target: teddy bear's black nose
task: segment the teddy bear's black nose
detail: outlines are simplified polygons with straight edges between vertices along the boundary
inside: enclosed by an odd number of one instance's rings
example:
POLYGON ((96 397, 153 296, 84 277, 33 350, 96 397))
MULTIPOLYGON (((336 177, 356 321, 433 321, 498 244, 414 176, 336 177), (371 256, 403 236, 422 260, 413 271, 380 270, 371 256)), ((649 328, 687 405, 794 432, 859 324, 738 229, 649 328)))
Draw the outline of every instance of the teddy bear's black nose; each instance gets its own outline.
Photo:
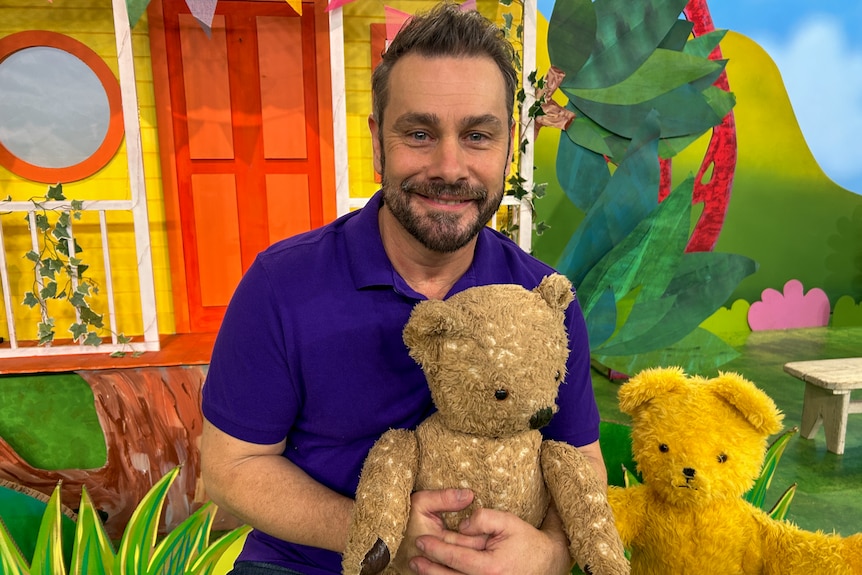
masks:
POLYGON ((683 473, 687 481, 694 479, 696 472, 694 468, 688 468, 688 467, 683 469, 683 473))
POLYGON ((535 430, 543 427, 549 423, 553 416, 553 410, 548 406, 537 411, 530 419, 530 428, 535 430))

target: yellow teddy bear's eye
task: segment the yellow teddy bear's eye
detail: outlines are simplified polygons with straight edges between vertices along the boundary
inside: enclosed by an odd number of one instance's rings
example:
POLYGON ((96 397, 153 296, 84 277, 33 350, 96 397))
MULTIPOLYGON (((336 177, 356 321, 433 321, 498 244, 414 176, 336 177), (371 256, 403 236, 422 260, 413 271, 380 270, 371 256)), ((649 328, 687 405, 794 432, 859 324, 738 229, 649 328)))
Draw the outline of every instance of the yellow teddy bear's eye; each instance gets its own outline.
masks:
POLYGON ((667 453, 669 450, 669 446, 666 444, 663 443, 659 445, 659 450, 663 453, 667 453))
POLYGON ((719 454, 717 458, 719 463, 723 463, 727 461, 728 458, 726 454, 722 453, 720 454, 719 454))

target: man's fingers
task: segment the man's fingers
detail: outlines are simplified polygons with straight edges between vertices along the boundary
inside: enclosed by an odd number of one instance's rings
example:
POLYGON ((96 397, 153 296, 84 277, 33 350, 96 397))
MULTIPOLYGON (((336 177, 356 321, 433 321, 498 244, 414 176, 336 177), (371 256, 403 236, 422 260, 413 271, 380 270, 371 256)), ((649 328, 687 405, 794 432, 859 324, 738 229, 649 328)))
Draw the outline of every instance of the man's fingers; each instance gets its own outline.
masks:
POLYGON ((475 510, 470 517, 461 522, 459 526, 459 533, 469 536, 484 536, 486 539, 501 532, 506 526, 511 516, 510 514, 496 510, 484 508, 480 508, 475 510))
POLYGON ((452 512, 459 511, 469 506, 473 499, 473 494, 471 490, 465 489, 444 489, 440 490, 419 491, 414 493, 412 497, 412 504, 417 511, 427 514, 439 514, 445 512, 452 512))

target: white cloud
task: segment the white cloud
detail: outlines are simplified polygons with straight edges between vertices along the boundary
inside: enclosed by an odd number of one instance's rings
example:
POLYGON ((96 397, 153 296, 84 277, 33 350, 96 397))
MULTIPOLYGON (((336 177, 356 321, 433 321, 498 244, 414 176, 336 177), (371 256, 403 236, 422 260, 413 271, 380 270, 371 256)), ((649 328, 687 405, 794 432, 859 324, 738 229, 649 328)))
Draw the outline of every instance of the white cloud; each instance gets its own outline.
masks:
POLYGON ((852 191, 862 194, 862 68, 862 49, 851 47, 841 19, 826 15, 811 15, 782 42, 772 39, 756 39, 772 57, 780 70, 801 128, 808 144, 821 167, 835 181, 852 191))

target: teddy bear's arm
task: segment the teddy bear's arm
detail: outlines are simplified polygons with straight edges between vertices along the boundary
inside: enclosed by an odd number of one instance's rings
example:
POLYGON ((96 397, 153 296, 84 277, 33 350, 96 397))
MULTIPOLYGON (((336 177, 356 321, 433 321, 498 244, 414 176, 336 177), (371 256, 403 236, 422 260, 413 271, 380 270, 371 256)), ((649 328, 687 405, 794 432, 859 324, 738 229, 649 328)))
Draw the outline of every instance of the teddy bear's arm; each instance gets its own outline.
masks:
POLYGON ((396 554, 403 538, 409 514, 411 496, 418 467, 418 445, 414 433, 407 430, 389 430, 375 443, 365 460, 356 494, 354 509, 342 563, 344 575, 368 575, 381 572, 396 554))
POLYGON ((626 488, 615 486, 608 486, 608 498, 615 520, 615 524, 624 546, 629 549, 643 531, 645 522, 648 516, 645 501, 645 489, 642 484, 626 488))
POLYGON ((543 474, 569 540, 571 557, 581 566, 589 568, 589 572, 595 575, 625 575, 631 571, 625 556, 622 543, 615 527, 613 515, 607 499, 605 486, 600 483, 589 461, 575 448, 565 443, 547 440, 543 442, 541 456, 543 474))

